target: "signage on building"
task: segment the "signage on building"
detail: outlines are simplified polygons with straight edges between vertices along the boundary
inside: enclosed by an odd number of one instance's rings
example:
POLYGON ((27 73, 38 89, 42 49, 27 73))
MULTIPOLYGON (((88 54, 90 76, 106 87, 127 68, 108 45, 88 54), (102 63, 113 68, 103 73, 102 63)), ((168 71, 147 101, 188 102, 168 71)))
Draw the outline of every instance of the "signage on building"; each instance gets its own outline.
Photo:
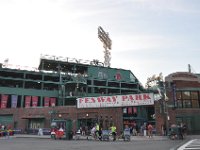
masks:
POLYGON ((153 105, 154 103, 154 98, 153 93, 145 93, 141 94, 137 94, 121 95, 104 96, 94 97, 88 97, 78 98, 77 101, 77 108, 95 108, 112 107, 117 107, 134 106, 149 105, 153 105))

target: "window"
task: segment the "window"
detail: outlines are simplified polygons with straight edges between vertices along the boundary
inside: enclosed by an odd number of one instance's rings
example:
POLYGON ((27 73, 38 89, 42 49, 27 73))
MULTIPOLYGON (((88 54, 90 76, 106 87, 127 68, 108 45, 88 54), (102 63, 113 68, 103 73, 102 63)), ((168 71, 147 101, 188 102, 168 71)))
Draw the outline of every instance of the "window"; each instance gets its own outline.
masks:
POLYGON ((199 108, 199 101, 197 100, 192 100, 192 108, 199 108))
POLYGON ((182 92, 182 99, 186 100, 189 99, 190 99, 190 92, 189 91, 186 91, 182 92))
POLYGON ((192 108, 199 108, 199 101, 198 92, 191 92, 191 98, 192 104, 192 108))
POLYGON ((190 98, 191 100, 190 96, 191 96, 189 91, 185 91, 183 92, 182 93, 183 107, 184 108, 191 108, 191 101, 190 98))
POLYGON ((183 107, 182 102, 182 100, 178 100, 177 103, 177 108, 182 108, 183 107))
POLYGON ((183 100, 183 108, 191 108, 191 101, 189 100, 183 100))
POLYGON ((177 100, 181 100, 182 99, 181 92, 176 92, 176 98, 177 100))
POLYGON ((198 93, 199 95, 198 91, 177 91, 176 93, 177 107, 180 108, 198 108, 200 107, 199 102, 199 97, 198 93))
POLYGON ((197 100, 198 100, 198 92, 191 92, 191 98, 197 100))

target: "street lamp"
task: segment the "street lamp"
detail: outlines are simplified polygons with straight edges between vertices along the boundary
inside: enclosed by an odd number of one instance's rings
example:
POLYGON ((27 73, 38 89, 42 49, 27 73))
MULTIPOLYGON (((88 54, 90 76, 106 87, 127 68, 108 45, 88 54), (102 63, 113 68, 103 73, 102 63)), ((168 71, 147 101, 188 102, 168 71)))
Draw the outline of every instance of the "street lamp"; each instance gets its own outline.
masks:
POLYGON ((52 105, 52 110, 49 111, 50 117, 50 118, 51 123, 53 119, 54 119, 56 111, 54 110, 55 106, 54 102, 52 105))
POLYGON ((88 121, 88 118, 89 114, 87 112, 86 117, 86 127, 88 127, 88 123, 87 125, 88 121))
MULTIPOLYGON (((88 135, 89 128, 88 125, 88 120, 89 114, 87 112, 86 116, 86 120, 85 131, 86 135, 88 135)), ((87 137, 87 138, 88 138, 89 137, 87 137)))
POLYGON ((62 116, 62 114, 59 114, 58 117, 61 118, 62 116))

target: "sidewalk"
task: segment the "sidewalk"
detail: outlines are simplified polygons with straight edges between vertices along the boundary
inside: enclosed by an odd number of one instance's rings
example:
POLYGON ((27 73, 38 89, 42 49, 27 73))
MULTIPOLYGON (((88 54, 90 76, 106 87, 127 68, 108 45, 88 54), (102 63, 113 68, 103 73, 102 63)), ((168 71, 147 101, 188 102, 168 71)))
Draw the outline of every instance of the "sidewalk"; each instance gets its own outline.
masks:
MULTIPOLYGON (((131 141, 135 141, 148 140, 169 140, 168 136, 154 136, 151 138, 150 138, 147 136, 131 136, 131 141)), ((9 137, 10 139, 15 138, 32 138, 47 139, 51 139, 51 136, 49 135, 44 135, 40 136, 38 135, 22 134, 14 134, 16 135, 12 136, 9 137)), ((186 140, 195 139, 200 139, 200 135, 187 135, 186 138, 186 140)), ((93 140, 92 137, 88 136, 90 137, 86 136, 78 136, 80 137, 76 140, 92 140, 93 140)), ((2 137, 0 137, 0 139, 8 139, 8 137, 2 137)), ((73 140, 75 140, 77 139, 75 137, 74 135, 73 140)), ((120 141, 124 139, 116 139, 120 141)))
POLYGON ((131 140, 135 141, 133 140, 137 141, 142 140, 168 140, 169 139, 168 136, 154 136, 150 138, 147 136, 131 136, 131 140))
POLYGON ((34 138, 47 139, 51 139, 51 136, 49 135, 44 135, 40 136, 38 135, 24 134, 16 134, 12 137, 19 138, 34 138))
MULTIPOLYGON (((166 140, 169 138, 166 136, 154 136, 151 138, 150 138, 147 136, 131 136, 131 141, 135 141, 146 140, 166 140)), ((51 136, 49 135, 44 135, 40 136, 38 135, 22 134, 17 134, 9 138, 34 138, 47 139, 51 139, 51 136)), ((93 140, 92 137, 88 136, 79 136, 78 139, 74 138, 76 137, 74 136, 73 140, 93 140)), ((119 140, 124 140, 122 139, 116 139, 119 140)))
MULTIPOLYGON (((40 136, 38 135, 22 134, 15 134, 14 136, 4 137, 0 137, 0 140, 3 140, 17 138, 30 138, 45 139, 49 139, 50 141, 51 137, 50 135, 44 135, 40 136)), ((171 140, 167 137, 169 136, 154 136, 151 138, 150 138, 147 136, 131 136, 131 141, 142 141, 153 140, 151 141, 156 140, 156 141, 171 140)), ((77 136, 73 136, 73 140, 87 140, 91 141, 94 140, 91 136, 78 136, 78 139, 75 137, 77 136)), ((183 140, 189 141, 187 140, 196 139, 200 139, 200 135, 187 135, 185 139, 183 140)), ((123 139, 117 139, 117 141, 123 141, 123 139)), ((112 139, 112 137, 110 137, 110 142, 112 139)))

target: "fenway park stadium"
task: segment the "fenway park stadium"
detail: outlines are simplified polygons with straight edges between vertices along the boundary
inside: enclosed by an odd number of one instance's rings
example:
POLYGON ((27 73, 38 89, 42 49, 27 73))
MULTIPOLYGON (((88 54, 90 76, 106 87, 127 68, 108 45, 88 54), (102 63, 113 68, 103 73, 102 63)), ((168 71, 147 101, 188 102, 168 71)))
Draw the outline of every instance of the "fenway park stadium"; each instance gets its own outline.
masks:
POLYGON ((98 122, 103 129, 108 129, 112 124, 116 125, 118 134, 122 131, 125 125, 141 127, 146 122, 150 122, 155 126, 154 109, 154 99, 153 93, 148 92, 140 83, 136 76, 129 70, 107 67, 97 60, 87 61, 79 59, 73 59, 69 58, 45 55, 41 55, 39 67, 34 69, 19 67, 14 67, 7 64, 1 64, 0 69, 0 125, 8 125, 15 129, 19 129, 25 133, 34 133, 40 128, 51 128, 51 124, 52 120, 70 120, 72 132, 76 132, 81 126, 85 126, 89 130, 98 122))

